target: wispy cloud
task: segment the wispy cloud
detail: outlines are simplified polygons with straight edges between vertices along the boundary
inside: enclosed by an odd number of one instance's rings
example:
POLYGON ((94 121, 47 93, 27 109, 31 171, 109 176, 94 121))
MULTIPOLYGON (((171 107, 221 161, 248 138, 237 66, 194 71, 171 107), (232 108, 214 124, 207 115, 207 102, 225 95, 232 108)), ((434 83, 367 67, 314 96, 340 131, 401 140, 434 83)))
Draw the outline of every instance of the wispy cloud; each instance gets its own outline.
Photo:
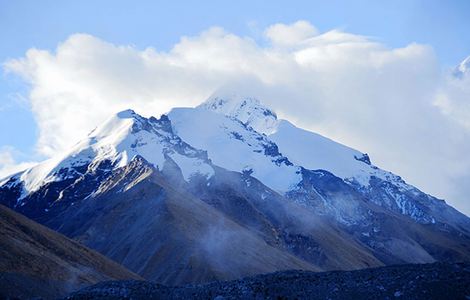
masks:
POLYGON ((36 162, 23 162, 19 163, 15 160, 15 156, 17 152, 13 147, 9 146, 4 146, 0 148, 0 180, 7 176, 23 170, 36 164, 36 162))

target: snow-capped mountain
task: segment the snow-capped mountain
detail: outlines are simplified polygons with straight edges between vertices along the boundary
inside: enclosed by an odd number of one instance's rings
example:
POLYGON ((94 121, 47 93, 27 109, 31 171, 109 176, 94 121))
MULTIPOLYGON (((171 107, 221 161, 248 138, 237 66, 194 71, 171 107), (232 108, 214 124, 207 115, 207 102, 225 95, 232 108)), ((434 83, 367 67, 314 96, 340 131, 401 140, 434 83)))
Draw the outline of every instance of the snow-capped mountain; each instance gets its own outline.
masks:
POLYGON ((153 118, 147 119, 140 116, 131 110, 123 111, 112 117, 103 124, 92 131, 85 140, 79 142, 68 152, 61 156, 49 160, 37 165, 13 177, 23 184, 22 196, 19 200, 36 191, 49 182, 61 181, 81 175, 80 169, 86 166, 89 170, 95 168, 103 161, 108 161, 113 168, 119 168, 128 164, 133 157, 140 155, 157 168, 162 165, 167 155, 178 163, 185 177, 189 178, 193 172, 200 172, 210 176, 213 172, 212 168, 205 162, 207 158, 203 151, 199 151, 186 144, 171 132, 171 125, 168 119, 163 117, 159 120, 153 118))
POLYGON ((405 182, 398 176, 374 166, 367 155, 312 132, 297 127, 288 121, 279 119, 275 113, 255 98, 229 94, 217 94, 195 108, 176 108, 158 118, 145 118, 130 110, 118 113, 93 131, 66 153, 0 181, 0 202, 99 251, 145 277, 167 283, 198 282, 215 279, 227 279, 270 271, 296 268, 316 270, 349 269, 405 262, 429 262, 437 260, 462 260, 470 258, 470 220, 444 202, 424 193, 405 182))

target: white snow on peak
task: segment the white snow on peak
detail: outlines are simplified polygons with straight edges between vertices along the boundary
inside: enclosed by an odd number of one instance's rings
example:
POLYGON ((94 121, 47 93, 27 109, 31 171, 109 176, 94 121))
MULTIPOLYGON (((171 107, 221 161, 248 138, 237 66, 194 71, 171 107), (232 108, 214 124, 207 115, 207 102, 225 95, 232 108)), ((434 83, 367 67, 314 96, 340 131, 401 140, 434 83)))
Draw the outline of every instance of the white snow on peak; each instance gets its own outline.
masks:
POLYGON ((314 170, 320 169, 325 170, 348 182, 358 184, 363 187, 368 187, 372 176, 388 181, 392 182, 398 187, 405 190, 411 189, 411 187, 403 182, 401 178, 389 172, 380 169, 371 164, 368 155, 351 148, 320 135, 297 127, 285 120, 281 120, 276 132, 268 136, 269 139, 276 143, 281 153, 287 157, 293 163, 301 166, 307 169, 314 170))
POLYGON ((135 119, 142 118, 136 113, 132 109, 128 109, 117 113, 116 116, 117 118, 124 119, 132 119, 137 118, 135 119))
MULTIPOLYGON (((276 114, 262 104, 258 99, 233 93, 218 93, 196 108, 212 111, 238 120, 257 131, 264 134, 268 139, 276 144, 281 154, 289 159, 295 165, 300 166, 314 171, 319 169, 328 171, 348 182, 357 184, 368 188, 370 179, 373 176, 386 180, 392 181, 398 186, 405 189, 410 188, 403 183, 399 177, 391 173, 379 169, 371 164, 367 155, 315 133, 297 127, 285 120, 277 119, 276 114)), ((191 139, 195 133, 185 132, 183 139, 190 139, 190 144, 196 143, 196 139, 191 139)), ((231 163, 240 157, 235 155, 224 159, 230 159, 231 163)), ((227 151, 220 147, 212 152, 227 151)), ((277 186, 273 189, 281 190, 286 187, 277 186)), ((240 170, 232 166, 227 166, 232 170, 240 170)), ((248 157, 244 157, 244 163, 248 163, 248 157)), ((224 164, 224 161, 217 161, 216 164, 224 164)), ((206 144, 201 144, 197 146, 204 148, 206 144)), ((211 157, 218 154, 211 152, 211 157)), ((275 185, 267 185, 273 188, 275 185)))
MULTIPOLYGON (((117 155, 119 145, 127 136, 135 120, 128 117, 124 118, 119 112, 117 115, 113 116, 90 133, 87 138, 74 145, 72 149, 45 161, 24 171, 20 176, 20 180, 24 183, 24 187, 26 194, 34 191, 38 189, 44 184, 61 179, 65 179, 77 175, 73 172, 59 175, 57 173, 62 169, 68 169, 85 165, 96 159, 97 160, 113 157, 113 162, 123 158, 127 159, 126 154, 117 155)), ((125 113, 129 115, 130 111, 125 113)))
POLYGON ((46 183, 77 176, 77 172, 73 167, 87 166, 91 169, 104 160, 110 160, 115 169, 126 165, 136 156, 141 156, 156 167, 161 169, 165 161, 165 154, 171 157, 179 166, 186 181, 196 173, 209 177, 214 174, 213 168, 197 155, 197 150, 187 147, 174 147, 182 142, 181 140, 165 129, 157 119, 147 119, 130 110, 126 110, 118 113, 96 128, 83 140, 76 144, 71 150, 28 169, 18 175, 20 180, 24 183, 24 189, 23 196, 38 189, 46 183))
POLYGON ((263 135, 233 118, 209 110, 196 108, 175 108, 168 115, 173 127, 174 132, 185 141, 194 147, 206 150, 211 161, 216 165, 232 171, 242 172, 251 171, 251 175, 259 180, 272 189, 282 193, 289 191, 301 180, 300 168, 289 163, 277 152, 277 147, 263 135))
POLYGON ((372 167, 367 163, 359 159, 365 157, 363 153, 348 147, 315 133, 298 128, 288 121, 282 120, 279 124, 277 131, 268 137, 279 146, 279 151, 285 155, 294 163, 302 166, 307 169, 315 170, 320 169, 328 171, 343 179, 354 179, 363 186, 368 184, 372 167))
POLYGON ((235 93, 222 93, 218 92, 210 97, 205 102, 198 106, 198 108, 210 110, 239 120, 246 125, 251 127, 257 131, 264 134, 270 134, 275 131, 278 123, 277 116, 274 111, 261 104, 259 100, 253 97, 245 96, 235 93))

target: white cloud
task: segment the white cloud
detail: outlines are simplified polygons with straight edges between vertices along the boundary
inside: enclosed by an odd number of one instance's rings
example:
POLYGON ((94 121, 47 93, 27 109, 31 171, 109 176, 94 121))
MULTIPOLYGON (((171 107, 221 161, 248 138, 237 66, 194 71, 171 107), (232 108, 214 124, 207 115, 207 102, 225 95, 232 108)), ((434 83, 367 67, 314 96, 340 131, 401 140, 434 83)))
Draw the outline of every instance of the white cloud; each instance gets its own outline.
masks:
MULTIPOLYGON (((459 123, 470 131, 470 72, 462 72, 457 76, 449 74, 445 77, 443 86, 442 86, 435 99, 434 103, 445 115, 459 123)), ((470 61, 470 57, 466 59, 470 61)))
POLYGON ((318 34, 318 30, 307 21, 301 20, 291 24, 285 24, 279 23, 269 26, 265 31, 266 36, 274 45, 279 46, 296 46, 301 43, 310 38, 318 34))
POLYGON ((225 85, 259 97, 283 116, 293 120, 299 125, 316 131, 371 154, 372 160, 380 166, 395 172, 427 192, 449 199, 452 204, 470 214, 470 204, 468 200, 470 176, 470 139, 468 107, 469 95, 467 78, 453 79, 442 73, 433 51, 429 46, 417 44, 391 49, 369 38, 336 30, 320 33, 308 22, 300 21, 290 25, 276 24, 265 30, 266 37, 272 42, 269 46, 262 46, 250 37, 241 37, 227 32, 220 28, 212 28, 194 37, 184 37, 167 53, 151 48, 141 50, 130 46, 117 46, 86 34, 75 34, 59 45, 54 53, 35 49, 29 50, 24 58, 9 61, 5 65, 7 70, 22 75, 31 85, 30 101, 40 130, 38 149, 42 154, 51 155, 68 147, 113 112, 130 107, 145 115, 160 115, 175 106, 196 105, 216 89, 225 85))
POLYGON ((0 147, 0 180, 10 175, 25 169, 35 164, 34 162, 23 162, 19 163, 15 160, 14 155, 16 151, 13 147, 8 146, 0 147))

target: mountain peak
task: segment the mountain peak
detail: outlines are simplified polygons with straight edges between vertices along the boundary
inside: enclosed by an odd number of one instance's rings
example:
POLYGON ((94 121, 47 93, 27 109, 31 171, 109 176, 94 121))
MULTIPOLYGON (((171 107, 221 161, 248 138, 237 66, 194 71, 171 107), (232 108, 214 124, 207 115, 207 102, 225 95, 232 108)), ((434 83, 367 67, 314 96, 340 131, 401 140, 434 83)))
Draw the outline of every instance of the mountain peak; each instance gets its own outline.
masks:
POLYGON ((121 119, 125 119, 134 118, 137 116, 139 116, 134 110, 130 109, 126 109, 126 110, 121 111, 116 114, 117 117, 121 119))
POLYGON ((268 135, 272 133, 276 130, 278 122, 276 113, 272 110, 261 103, 257 98, 249 96, 244 96, 234 92, 227 92, 223 93, 217 92, 208 98, 205 102, 198 106, 198 108, 208 110, 228 116, 237 119, 246 125, 251 127, 257 131, 268 135))

